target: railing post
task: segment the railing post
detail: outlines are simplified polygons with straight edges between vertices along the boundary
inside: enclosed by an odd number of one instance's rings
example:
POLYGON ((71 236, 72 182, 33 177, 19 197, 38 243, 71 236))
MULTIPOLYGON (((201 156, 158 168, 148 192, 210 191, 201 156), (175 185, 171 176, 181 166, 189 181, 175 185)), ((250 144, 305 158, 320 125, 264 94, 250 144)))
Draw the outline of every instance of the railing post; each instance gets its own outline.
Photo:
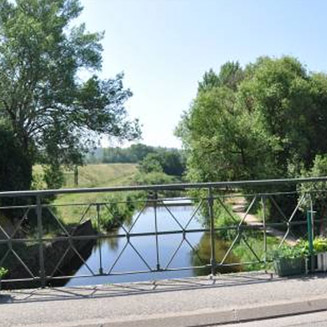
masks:
MULTIPOLYGON (((100 204, 98 203, 96 203, 96 215, 97 219, 98 233, 100 233, 100 204)), ((99 270, 99 274, 103 275, 103 271, 102 256, 102 250, 100 245, 99 247, 99 259, 100 265, 99 270)), ((100 239, 95 240, 97 241, 100 239)))
POLYGON ((213 200, 212 190, 211 186, 208 190, 208 208, 209 212, 210 228, 210 237, 211 255, 210 259, 211 271, 211 277, 215 276, 216 268, 216 264, 215 245, 215 223, 214 219, 213 200))
POLYGON ((156 261, 157 259, 156 267, 157 271, 159 271, 161 270, 160 263, 159 242, 158 233, 158 226, 157 211, 157 207, 158 195, 156 190, 154 193, 154 212, 155 226, 155 230, 156 248, 156 261))
POLYGON ((41 287, 45 289, 46 283, 46 279, 45 266, 44 259, 43 238, 43 233, 42 214, 42 210, 41 199, 40 195, 36 195, 36 205, 37 223, 38 233, 39 253, 39 264, 40 272, 39 270, 41 281, 41 287))
POLYGON ((307 211, 307 223, 308 241, 311 266, 309 271, 314 272, 314 253, 313 255, 314 249, 313 244, 314 232, 314 228, 313 219, 314 215, 312 197, 311 199, 311 194, 309 195, 310 203, 310 210, 307 211))
POLYGON ((265 200, 266 200, 265 196, 261 196, 262 209, 262 213, 263 229, 263 234, 264 240, 263 238, 264 244, 264 262, 266 266, 267 258, 267 236, 266 219, 266 215, 265 200))

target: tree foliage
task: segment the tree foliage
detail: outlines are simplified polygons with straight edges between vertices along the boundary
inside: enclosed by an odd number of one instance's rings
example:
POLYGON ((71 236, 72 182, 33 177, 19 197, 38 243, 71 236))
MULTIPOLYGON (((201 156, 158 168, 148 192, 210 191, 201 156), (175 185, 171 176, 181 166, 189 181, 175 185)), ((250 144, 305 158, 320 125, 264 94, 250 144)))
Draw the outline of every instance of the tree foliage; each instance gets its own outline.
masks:
POLYGON ((137 122, 128 120, 124 104, 132 93, 123 87, 122 74, 113 79, 101 79, 95 74, 101 70, 102 33, 91 33, 87 31, 85 25, 73 26, 73 20, 80 15, 82 8, 78 0, 1 0, 0 5, 0 118, 12 131, 16 142, 32 166, 36 161, 52 166, 48 171, 52 174, 60 165, 81 164, 84 152, 95 143, 96 136, 105 135, 131 140, 139 136, 140 132, 137 122), (89 72, 93 75, 85 82, 79 78, 81 72, 89 72))
POLYGON ((153 153, 157 151, 157 148, 147 145, 140 143, 134 144, 129 147, 125 148, 117 147, 110 147, 101 149, 97 155, 100 162, 109 163, 135 163, 139 162, 145 158, 149 153, 153 153))
POLYGON ((153 172, 163 172, 168 175, 178 176, 182 176, 185 170, 185 162, 183 154, 179 151, 175 149, 173 150, 167 150, 160 148, 155 152, 149 153, 139 164, 141 173, 142 172, 148 173, 153 172))
POLYGON ((309 73, 297 59, 290 57, 284 57, 277 59, 262 57, 243 69, 236 63, 226 63, 217 75, 212 69, 204 75, 203 81, 199 83, 198 93, 191 106, 189 111, 185 113, 177 129, 177 135, 181 137, 188 154, 188 178, 195 181, 209 181, 293 177, 299 176, 304 169, 309 170, 312 166, 316 155, 327 153, 327 75, 320 73, 309 73))
POLYGON ((186 166, 184 151, 173 148, 156 147, 138 143, 140 144, 134 144, 127 148, 112 147, 101 149, 97 149, 93 155, 89 156, 88 161, 94 163, 98 162, 111 163, 140 163, 140 168, 143 172, 158 171, 162 171, 168 175, 183 176, 186 166))
POLYGON ((28 189, 30 185, 30 181, 32 174, 31 168, 28 160, 15 139, 12 132, 0 127, 0 191, 7 191, 24 190, 28 189))

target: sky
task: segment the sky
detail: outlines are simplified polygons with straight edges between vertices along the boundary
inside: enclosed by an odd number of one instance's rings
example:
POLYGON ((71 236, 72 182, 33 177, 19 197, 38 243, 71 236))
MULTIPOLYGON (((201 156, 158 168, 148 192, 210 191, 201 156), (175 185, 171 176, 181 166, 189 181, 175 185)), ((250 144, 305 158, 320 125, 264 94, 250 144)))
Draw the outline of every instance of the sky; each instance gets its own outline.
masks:
POLYGON ((124 84, 135 94, 127 102, 126 107, 131 118, 138 118, 142 125, 142 142, 149 145, 181 148, 181 141, 174 136, 174 131, 180 120, 183 112, 187 111, 196 95, 197 86, 205 71, 211 68, 218 72, 221 65, 228 61, 239 61, 243 66, 264 55, 279 57, 283 55, 291 55, 297 58, 311 71, 327 71, 327 0, 80 0, 84 8, 79 20, 86 23, 87 30, 91 32, 104 31, 103 48, 103 65, 101 77, 110 78, 121 72, 125 73, 124 84))

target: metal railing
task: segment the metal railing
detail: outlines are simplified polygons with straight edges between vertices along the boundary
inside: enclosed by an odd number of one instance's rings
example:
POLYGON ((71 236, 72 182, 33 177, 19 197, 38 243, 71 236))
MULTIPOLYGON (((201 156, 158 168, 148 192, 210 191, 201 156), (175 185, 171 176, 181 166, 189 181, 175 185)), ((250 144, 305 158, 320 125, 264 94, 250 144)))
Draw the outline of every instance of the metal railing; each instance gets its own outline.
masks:
MULTIPOLYGON (((325 198, 325 191, 322 187, 315 189, 314 185, 321 185, 327 181, 327 177, 312 178, 182 184, 143 186, 6 192, 0 193, 0 265, 9 268, 9 275, 1 281, 9 287, 30 287, 63 284, 73 278, 125 276, 146 273, 154 276, 158 273, 166 273, 180 271, 199 271, 203 274, 251 269, 259 269, 262 265, 266 266, 271 260, 272 252, 284 243, 292 244, 299 238, 307 238, 307 224, 303 210, 315 211, 315 197, 325 198), (171 242, 166 237, 174 237, 172 242, 175 246, 168 255, 162 252, 162 244, 171 242), (186 245, 190 258, 188 265, 184 265, 185 261, 176 259, 186 245), (117 252, 103 253, 100 242, 109 242, 113 248, 118 247, 117 252), (190 206, 182 220, 179 213, 174 211, 178 204, 190 206), (127 268, 118 266, 128 250, 130 263, 127 268), (141 251, 136 241, 142 238, 152 239, 141 251), (145 227, 152 226, 146 230, 140 230, 136 227, 141 219, 146 219, 145 227), (132 264, 135 258, 143 265, 144 269, 134 268, 132 264), (89 196, 92 198, 76 202, 76 194, 89 196), (91 264, 87 259, 96 251, 96 263, 91 264), (299 191, 298 185, 313 185, 309 190, 299 191), (192 235, 198 235, 196 245, 192 235), (161 227, 169 220, 168 227, 161 227), (82 273, 75 273, 83 266, 82 273), (115 200, 116 193, 121 195, 115 200), (74 202, 69 202, 74 195, 74 202)), ((314 224, 324 224, 324 212, 316 212, 314 224)))

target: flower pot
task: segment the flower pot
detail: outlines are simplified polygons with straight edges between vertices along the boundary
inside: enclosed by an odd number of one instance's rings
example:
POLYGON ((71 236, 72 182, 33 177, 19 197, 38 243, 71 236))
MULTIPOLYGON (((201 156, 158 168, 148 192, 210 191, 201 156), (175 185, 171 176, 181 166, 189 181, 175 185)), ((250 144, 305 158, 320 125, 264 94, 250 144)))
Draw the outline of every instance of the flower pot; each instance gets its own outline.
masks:
POLYGON ((321 271, 326 272, 327 270, 327 252, 323 252, 321 253, 317 253, 317 271, 321 271))
POLYGON ((308 271, 313 272, 326 272, 327 270, 327 252, 322 252, 314 255, 313 256, 313 269, 311 269, 311 259, 310 255, 307 259, 308 263, 308 271))
POLYGON ((297 258, 281 258, 275 259, 274 264, 276 273, 281 277, 295 275, 300 275, 305 273, 305 259, 301 257, 297 258))

